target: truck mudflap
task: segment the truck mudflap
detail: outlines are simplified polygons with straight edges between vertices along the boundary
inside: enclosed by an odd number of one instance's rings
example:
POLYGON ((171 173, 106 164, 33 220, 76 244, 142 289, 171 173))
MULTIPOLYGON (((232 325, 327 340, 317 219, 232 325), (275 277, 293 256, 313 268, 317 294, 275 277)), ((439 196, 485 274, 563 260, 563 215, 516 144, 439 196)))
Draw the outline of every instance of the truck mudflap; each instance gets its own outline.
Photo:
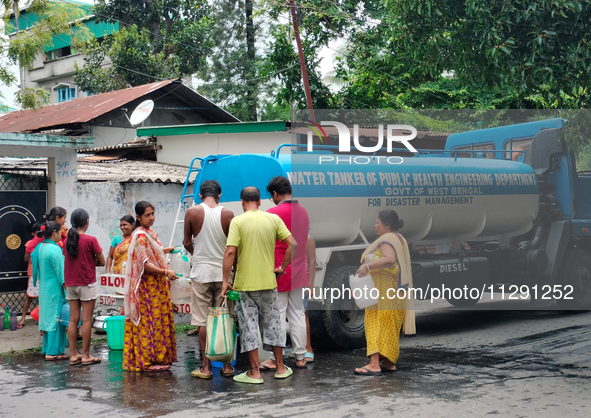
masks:
POLYGON ((416 291, 416 299, 422 300, 429 299, 433 296, 444 297, 451 305, 465 307, 475 305, 479 300, 484 286, 490 285, 489 260, 485 257, 474 256, 456 257, 440 257, 434 256, 412 261, 413 277, 413 284, 416 291))
POLYGON ((565 255, 571 242, 572 232, 571 222, 569 220, 552 222, 546 241, 543 246, 548 257, 548 263, 543 277, 544 283, 539 282, 538 285, 549 285, 556 284, 560 281, 559 276, 565 255))

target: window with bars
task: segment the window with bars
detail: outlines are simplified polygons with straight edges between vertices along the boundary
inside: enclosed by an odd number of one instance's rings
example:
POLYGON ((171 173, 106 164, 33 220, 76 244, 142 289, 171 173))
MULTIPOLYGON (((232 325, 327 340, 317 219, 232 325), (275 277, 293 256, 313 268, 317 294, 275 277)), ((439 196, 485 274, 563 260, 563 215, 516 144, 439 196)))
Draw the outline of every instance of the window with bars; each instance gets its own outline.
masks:
POLYGON ((76 97, 76 90, 75 88, 65 87, 61 87, 56 90, 58 95, 58 101, 59 103, 75 99, 76 97))

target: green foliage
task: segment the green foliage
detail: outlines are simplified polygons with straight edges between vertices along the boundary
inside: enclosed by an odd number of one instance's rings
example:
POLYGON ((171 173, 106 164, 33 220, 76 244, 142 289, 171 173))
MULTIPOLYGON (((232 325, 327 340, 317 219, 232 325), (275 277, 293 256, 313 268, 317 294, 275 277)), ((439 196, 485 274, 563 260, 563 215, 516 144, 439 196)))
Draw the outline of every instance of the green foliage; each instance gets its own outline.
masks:
POLYGON ((107 92, 123 88, 145 84, 164 79, 179 78, 203 70, 206 65, 206 59, 213 45, 213 40, 209 37, 210 28, 207 0, 167 0, 155 2, 116 0, 110 1, 100 0, 94 8, 98 21, 120 22, 120 31, 101 39, 93 39, 78 46, 85 55, 83 68, 76 67, 75 81, 81 90, 96 93, 107 92), (102 68, 108 57, 113 65, 109 68, 102 68))
POLYGON ((206 83, 198 87, 197 91, 238 118, 243 121, 257 121, 257 109, 261 104, 272 87, 259 77, 259 67, 263 52, 260 47, 256 48, 256 40, 262 38, 266 29, 262 24, 263 20, 255 18, 255 3, 249 0, 248 9, 246 0, 217 0, 212 2, 210 15, 212 31, 211 38, 216 40, 216 44, 208 58, 208 65, 198 75, 206 83))
POLYGON ((386 0, 390 20, 397 42, 401 45, 409 45, 407 56, 417 61, 431 77, 436 78, 445 71, 454 70, 459 83, 469 89, 483 89, 489 92, 499 88, 515 97, 527 107, 561 108, 568 107, 587 107, 589 102, 588 86, 591 79, 591 50, 588 27, 591 16, 591 0, 570 1, 566 0, 511 1, 503 0, 474 0, 466 2, 451 0, 386 0))

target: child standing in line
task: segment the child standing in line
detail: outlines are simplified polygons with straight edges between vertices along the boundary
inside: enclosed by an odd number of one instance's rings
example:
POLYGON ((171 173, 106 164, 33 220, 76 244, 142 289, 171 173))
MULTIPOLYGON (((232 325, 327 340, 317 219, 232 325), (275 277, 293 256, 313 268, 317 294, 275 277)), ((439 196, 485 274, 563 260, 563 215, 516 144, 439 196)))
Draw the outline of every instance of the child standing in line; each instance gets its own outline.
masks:
POLYGON ((17 324, 17 328, 20 329, 24 327, 26 318, 32 298, 38 298, 39 292, 39 282, 35 286, 33 283, 33 277, 31 255, 35 248, 34 242, 39 242, 34 239, 41 228, 44 222, 36 222, 30 224, 28 228, 33 238, 24 245, 26 250, 24 258, 28 265, 27 273, 29 277, 27 290, 26 291, 21 321, 17 324))
POLYGON ((67 291, 67 299, 70 305, 70 322, 68 328, 68 338, 70 349, 70 365, 87 365, 100 363, 100 358, 89 356, 90 344, 92 329, 92 317, 98 293, 96 283, 96 266, 105 266, 105 260, 100 246, 96 238, 85 233, 89 227, 89 213, 83 209, 77 209, 72 212, 71 218, 71 226, 64 246, 65 264, 65 283, 67 291), (77 326, 82 315, 82 322, 83 353, 81 355, 76 348, 77 334, 77 326))

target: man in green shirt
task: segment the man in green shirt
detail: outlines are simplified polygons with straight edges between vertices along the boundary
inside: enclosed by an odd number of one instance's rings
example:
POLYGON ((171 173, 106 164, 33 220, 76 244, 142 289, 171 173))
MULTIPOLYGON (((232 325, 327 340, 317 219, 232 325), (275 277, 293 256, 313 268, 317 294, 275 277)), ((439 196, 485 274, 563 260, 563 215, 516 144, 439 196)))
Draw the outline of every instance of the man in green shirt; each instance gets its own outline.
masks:
POLYGON ((282 327, 280 311, 277 302, 277 276, 283 274, 291 262, 291 254, 298 247, 284 223, 277 215, 260 211, 260 191, 255 187, 247 187, 241 191, 241 200, 244 213, 232 219, 229 231, 226 250, 223 262, 223 280, 222 295, 226 295, 227 291, 232 289, 241 293, 236 305, 236 314, 240 328, 241 352, 247 352, 251 366, 250 370, 234 377, 235 381, 245 383, 263 383, 259 368, 258 357, 258 332, 259 328, 264 348, 271 347, 277 360, 277 371, 274 377, 280 379, 287 378, 293 373, 291 369, 283 364, 282 355, 286 337, 282 327), (288 246, 281 266, 275 269, 275 246, 277 238, 288 246), (230 271, 238 253, 235 279, 232 287, 229 283, 230 271))

